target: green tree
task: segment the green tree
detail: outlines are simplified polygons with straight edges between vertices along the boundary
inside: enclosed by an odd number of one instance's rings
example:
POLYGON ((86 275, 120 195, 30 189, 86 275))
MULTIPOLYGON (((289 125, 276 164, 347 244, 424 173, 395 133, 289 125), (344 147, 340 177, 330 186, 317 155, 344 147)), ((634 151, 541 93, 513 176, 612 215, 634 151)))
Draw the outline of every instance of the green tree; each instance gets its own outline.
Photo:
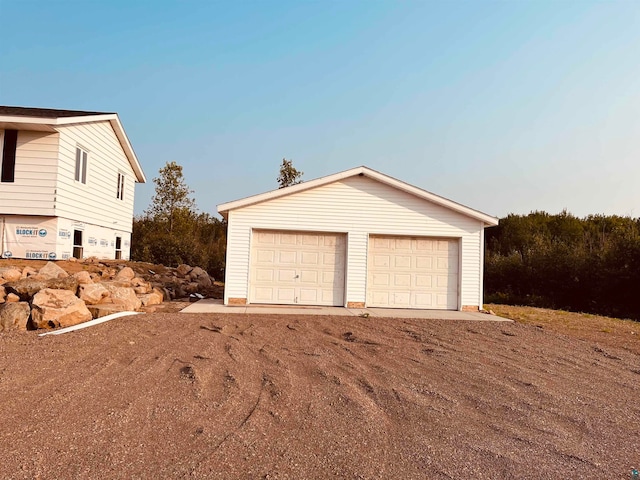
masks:
POLYGON ((281 165, 277 181, 279 184, 279 188, 283 188, 301 183, 303 181, 301 178, 304 172, 297 170, 292 164, 292 160, 286 160, 284 157, 281 165))
POLYGON ((153 179, 155 186, 155 194, 152 199, 152 203, 145 212, 145 215, 156 222, 164 224, 167 232, 172 233, 179 222, 183 223, 196 214, 195 203, 191 196, 192 192, 185 183, 181 166, 174 161, 165 163, 167 164, 159 170, 159 176, 153 179))

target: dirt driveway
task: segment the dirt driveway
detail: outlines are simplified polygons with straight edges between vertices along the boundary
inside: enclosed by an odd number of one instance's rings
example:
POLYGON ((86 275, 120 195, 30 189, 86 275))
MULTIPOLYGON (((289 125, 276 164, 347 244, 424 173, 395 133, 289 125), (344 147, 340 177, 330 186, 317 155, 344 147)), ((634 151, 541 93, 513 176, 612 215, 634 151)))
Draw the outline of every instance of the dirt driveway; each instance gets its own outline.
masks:
POLYGON ((596 344, 529 325, 507 323, 344 317, 241 315, 151 314, 120 319, 66 335, 39 337, 33 332, 0 335, 0 477, 13 479, 228 478, 283 479, 347 478, 352 479, 570 478, 591 479, 629 479, 631 468, 640 466, 640 355, 623 347, 596 344))

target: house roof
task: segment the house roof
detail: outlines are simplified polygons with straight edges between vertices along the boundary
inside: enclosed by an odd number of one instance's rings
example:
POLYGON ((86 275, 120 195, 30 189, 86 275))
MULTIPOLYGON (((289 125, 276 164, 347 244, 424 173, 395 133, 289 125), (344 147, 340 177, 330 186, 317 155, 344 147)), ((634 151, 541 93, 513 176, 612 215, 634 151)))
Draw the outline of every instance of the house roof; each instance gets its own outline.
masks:
POLYGON ((278 198, 346 179, 355 176, 364 176, 411 194, 428 201, 481 221, 488 226, 498 225, 498 218, 489 215, 427 191, 364 166, 360 166, 348 170, 288 187, 275 190, 218 205, 218 211, 226 220, 229 211, 240 208, 278 198))
POLYGON ((117 113, 54 109, 8 106, 0 106, 0 129, 24 129, 54 132, 58 131, 57 127, 67 125, 103 121, 109 121, 136 176, 136 182, 144 183, 146 178, 137 157, 120 121, 117 113))

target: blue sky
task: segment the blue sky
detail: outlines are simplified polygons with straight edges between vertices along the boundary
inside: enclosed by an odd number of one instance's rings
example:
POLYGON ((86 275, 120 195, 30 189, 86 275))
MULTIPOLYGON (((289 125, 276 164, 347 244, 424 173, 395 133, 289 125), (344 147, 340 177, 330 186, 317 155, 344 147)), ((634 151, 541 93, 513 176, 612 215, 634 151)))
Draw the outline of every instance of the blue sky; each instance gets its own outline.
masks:
POLYGON ((0 50, 0 104, 118 112, 149 181, 136 189, 136 214, 147 208, 154 190, 153 178, 166 162, 175 160, 184 167, 185 177, 200 210, 215 214, 217 204, 274 189, 281 158, 291 159, 307 180, 363 165, 496 216, 540 210, 556 213, 565 208, 578 216, 600 213, 640 217, 640 1, 595 2, 587 1, 295 1, 116 1, 0 0, 3 40, 0 50))

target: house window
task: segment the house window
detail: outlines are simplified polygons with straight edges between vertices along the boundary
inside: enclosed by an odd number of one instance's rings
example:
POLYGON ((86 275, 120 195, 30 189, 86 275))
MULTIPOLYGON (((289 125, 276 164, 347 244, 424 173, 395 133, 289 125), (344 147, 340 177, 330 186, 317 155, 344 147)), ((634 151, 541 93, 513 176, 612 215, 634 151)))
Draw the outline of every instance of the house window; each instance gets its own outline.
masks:
POLYGON ((118 173, 117 188, 117 198, 121 200, 125 200, 124 199, 125 175, 122 173, 118 173))
POLYGON ((15 165, 17 141, 17 130, 5 130, 4 134, 2 154, 2 161, 0 177, 0 182, 14 182, 15 176, 15 165))
POLYGON ((85 184, 87 183, 87 161, 88 153, 79 147, 77 147, 76 152, 75 180, 85 184))

